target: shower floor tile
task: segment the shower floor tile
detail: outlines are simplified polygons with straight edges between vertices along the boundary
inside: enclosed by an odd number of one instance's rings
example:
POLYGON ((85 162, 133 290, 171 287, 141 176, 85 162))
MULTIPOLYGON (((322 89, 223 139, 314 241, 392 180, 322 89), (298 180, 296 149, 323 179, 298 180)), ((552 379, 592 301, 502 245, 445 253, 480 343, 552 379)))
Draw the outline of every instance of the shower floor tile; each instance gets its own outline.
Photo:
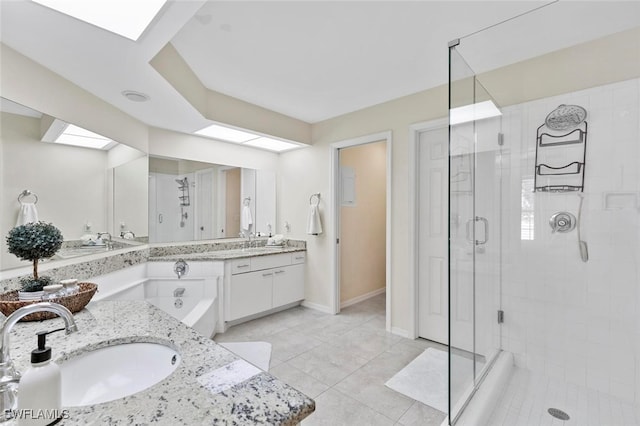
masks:
POLYGON ((496 406, 487 425, 492 426, 625 426, 640 426, 640 409, 632 404, 606 394, 581 386, 519 368, 514 368, 513 374, 501 399, 496 406), (561 410, 569 416, 569 420, 561 420, 548 413, 548 408, 555 408, 561 410))

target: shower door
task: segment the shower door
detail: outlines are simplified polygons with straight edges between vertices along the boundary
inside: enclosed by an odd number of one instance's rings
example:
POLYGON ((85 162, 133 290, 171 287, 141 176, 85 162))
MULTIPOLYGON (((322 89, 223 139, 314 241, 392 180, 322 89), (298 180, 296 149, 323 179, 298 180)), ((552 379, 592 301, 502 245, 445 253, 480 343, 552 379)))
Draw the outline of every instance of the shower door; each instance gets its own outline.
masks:
POLYGON ((500 349, 500 332, 498 319, 500 308, 500 254, 501 158, 500 113, 488 94, 477 81, 473 71, 455 49, 450 48, 450 70, 449 177, 449 418, 452 425, 477 386, 487 367, 500 349))

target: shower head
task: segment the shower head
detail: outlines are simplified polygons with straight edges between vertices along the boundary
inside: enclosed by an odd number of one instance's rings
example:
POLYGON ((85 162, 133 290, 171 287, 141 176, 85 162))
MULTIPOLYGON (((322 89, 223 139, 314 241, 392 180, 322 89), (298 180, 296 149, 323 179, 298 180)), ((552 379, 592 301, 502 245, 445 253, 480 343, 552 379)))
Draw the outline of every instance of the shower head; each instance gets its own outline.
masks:
POLYGON ((187 177, 182 178, 184 179, 175 179, 176 182, 180 185, 184 186, 188 185, 188 182, 187 177))
POLYGON ((583 107, 576 105, 568 105, 562 104, 546 116, 545 123, 550 129, 555 130, 562 131, 574 128, 578 126, 586 119, 587 113, 583 107))

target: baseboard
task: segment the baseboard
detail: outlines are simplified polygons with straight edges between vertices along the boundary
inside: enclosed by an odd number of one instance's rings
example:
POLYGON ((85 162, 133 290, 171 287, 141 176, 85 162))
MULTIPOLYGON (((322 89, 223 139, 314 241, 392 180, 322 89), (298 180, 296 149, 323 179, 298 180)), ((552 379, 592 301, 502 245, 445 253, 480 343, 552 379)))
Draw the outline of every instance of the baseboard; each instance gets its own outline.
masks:
POLYGON ((409 338, 409 334, 408 331, 397 327, 391 327, 391 333, 405 338, 409 338))
POLYGON ((341 302, 341 309, 342 309, 355 304, 371 298, 379 295, 385 293, 386 289, 387 288, 383 287, 381 288, 373 291, 356 297, 343 302, 341 302))
POLYGON ((319 311, 325 313, 333 315, 334 313, 332 309, 331 308, 324 305, 319 304, 311 302, 309 302, 305 300, 306 301, 303 301, 301 305, 305 307, 319 311))

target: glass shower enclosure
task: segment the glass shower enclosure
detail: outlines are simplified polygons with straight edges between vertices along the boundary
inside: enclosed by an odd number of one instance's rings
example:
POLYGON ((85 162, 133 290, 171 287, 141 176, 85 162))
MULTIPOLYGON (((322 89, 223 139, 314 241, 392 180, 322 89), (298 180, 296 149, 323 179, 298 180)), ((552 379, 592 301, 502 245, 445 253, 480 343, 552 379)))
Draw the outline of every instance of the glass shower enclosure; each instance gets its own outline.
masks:
POLYGON ((449 194, 449 275, 450 279, 449 292, 449 364, 450 418, 454 420, 474 391, 475 386, 486 372, 500 350, 501 281, 500 276, 501 232, 501 170, 499 166, 501 161, 501 114, 496 104, 476 78, 473 71, 457 51, 455 41, 450 49, 450 74, 449 97, 450 101, 449 154, 450 187, 449 194))
POLYGON ((579 424, 640 426, 640 4, 636 2, 557 2, 450 43, 449 51, 449 424, 498 425, 579 424), (480 416, 473 406, 490 378, 502 374, 506 379, 490 384, 501 389, 480 416), (495 370, 508 364, 507 375, 495 370))

